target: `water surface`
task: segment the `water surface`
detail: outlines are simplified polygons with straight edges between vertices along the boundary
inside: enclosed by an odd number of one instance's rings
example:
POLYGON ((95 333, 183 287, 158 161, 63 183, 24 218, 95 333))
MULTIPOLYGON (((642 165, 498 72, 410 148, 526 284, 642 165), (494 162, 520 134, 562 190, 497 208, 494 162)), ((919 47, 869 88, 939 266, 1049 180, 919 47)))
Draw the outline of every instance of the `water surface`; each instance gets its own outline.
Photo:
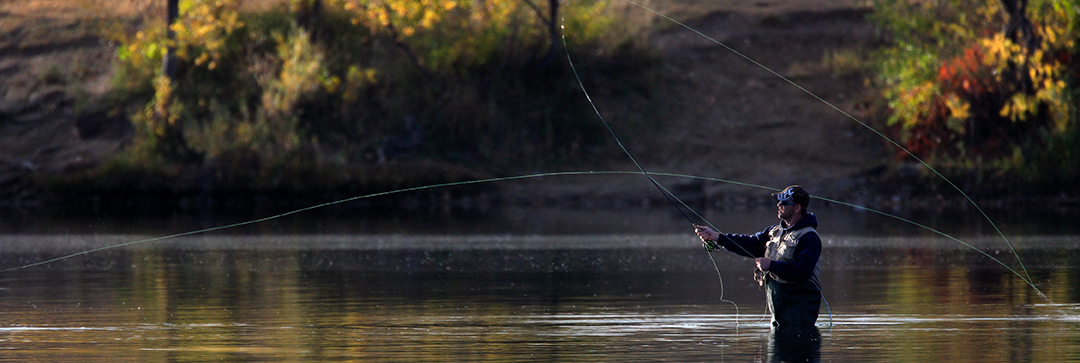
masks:
MULTIPOLYGON (((1080 238, 1067 236, 1028 236, 1012 238, 1027 271, 1046 300, 1009 270, 1020 266, 999 237, 988 236, 963 239, 986 255, 946 238, 827 236, 821 272, 828 308, 823 308, 817 331, 789 334, 769 330, 762 292, 751 279, 752 261, 725 253, 707 254, 689 233, 641 234, 313 234, 235 234, 191 236, 107 250, 0 274, 0 359, 23 361, 240 361, 615 361, 771 361, 808 360, 851 362, 941 361, 968 362, 1080 361, 1080 238)), ((11 234, 0 237, 5 269, 74 252, 138 240, 146 236, 119 234, 11 234)))

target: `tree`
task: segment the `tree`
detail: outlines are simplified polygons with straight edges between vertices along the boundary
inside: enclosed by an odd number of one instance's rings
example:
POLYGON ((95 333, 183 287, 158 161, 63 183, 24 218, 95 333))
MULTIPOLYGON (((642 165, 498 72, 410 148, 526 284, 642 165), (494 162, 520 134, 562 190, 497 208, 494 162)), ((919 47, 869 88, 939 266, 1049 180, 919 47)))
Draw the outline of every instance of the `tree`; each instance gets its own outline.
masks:
MULTIPOLYGON (((166 29, 167 38, 170 43, 175 41, 175 31, 171 28, 179 16, 179 0, 167 0, 166 29)), ((162 74, 171 80, 175 80, 176 74, 176 51, 175 46, 170 44, 167 48, 166 53, 163 59, 162 74)))
POLYGON ((540 68, 544 68, 554 60, 558 53, 562 51, 561 42, 561 35, 558 24, 559 15, 559 0, 548 0, 548 12, 546 16, 541 8, 536 4, 529 0, 522 0, 535 12, 537 16, 546 26, 550 41, 550 45, 548 51, 539 64, 540 68))
POLYGON ((1077 160, 1041 152, 1042 146, 1077 132, 1076 104, 1072 101, 1078 86, 1070 76, 1071 59, 1077 59, 1076 30, 1078 3, 1073 0, 1002 0, 995 2, 968 0, 920 1, 897 0, 879 0, 875 19, 891 35, 891 43, 877 54, 879 73, 878 82, 889 105, 889 123, 907 149, 938 168, 951 169, 955 174, 1026 179, 1061 168, 1047 166, 1036 171, 1032 165, 1063 165, 1077 160))
POLYGON ((1034 33, 1033 27, 1027 16, 1027 0, 1000 0, 1002 5, 1003 11, 1009 19, 1002 31, 1008 39, 1017 44, 1021 44, 1029 52, 1034 50, 1036 46, 1036 37, 1034 33))

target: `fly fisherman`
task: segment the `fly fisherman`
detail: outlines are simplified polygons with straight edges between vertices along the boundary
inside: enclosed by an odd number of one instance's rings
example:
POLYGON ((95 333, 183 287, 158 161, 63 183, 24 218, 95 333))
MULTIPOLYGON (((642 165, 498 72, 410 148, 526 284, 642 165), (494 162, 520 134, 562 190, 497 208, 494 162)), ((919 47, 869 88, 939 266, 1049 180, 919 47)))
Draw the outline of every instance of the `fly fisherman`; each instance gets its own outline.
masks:
POLYGON ((781 222, 753 235, 722 234, 708 227, 695 225, 695 232, 704 242, 705 248, 710 252, 721 247, 733 253, 756 259, 755 277, 759 284, 765 286, 768 308, 772 315, 771 322, 773 327, 813 327, 816 321, 821 301, 818 263, 822 247, 820 238, 815 229, 818 225, 815 215, 807 212, 809 194, 800 185, 793 185, 774 195, 777 201, 778 217, 781 222))

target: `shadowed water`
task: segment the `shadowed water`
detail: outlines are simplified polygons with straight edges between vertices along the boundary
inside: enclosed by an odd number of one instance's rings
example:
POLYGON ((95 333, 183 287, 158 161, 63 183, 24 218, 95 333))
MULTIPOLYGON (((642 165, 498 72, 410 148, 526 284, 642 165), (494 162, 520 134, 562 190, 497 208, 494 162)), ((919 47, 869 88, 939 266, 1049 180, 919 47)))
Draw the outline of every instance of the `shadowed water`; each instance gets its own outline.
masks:
MULTIPOLYGON (((1073 236, 1020 236, 1011 238, 1042 297, 1023 280, 988 257, 943 237, 826 235, 821 278, 829 308, 823 307, 817 331, 790 333, 769 330, 762 292, 752 280, 752 262, 727 253, 713 253, 717 267, 690 233, 564 233, 553 234, 265 233, 194 236, 117 248, 0 274, 0 360, 25 361, 431 361, 730 361, 971 362, 1080 361, 1080 238, 1073 236)), ((4 269, 80 251, 138 240, 138 234, 11 234, 0 237, 4 269)), ((1021 273, 1016 260, 998 236, 963 239, 1021 273)))

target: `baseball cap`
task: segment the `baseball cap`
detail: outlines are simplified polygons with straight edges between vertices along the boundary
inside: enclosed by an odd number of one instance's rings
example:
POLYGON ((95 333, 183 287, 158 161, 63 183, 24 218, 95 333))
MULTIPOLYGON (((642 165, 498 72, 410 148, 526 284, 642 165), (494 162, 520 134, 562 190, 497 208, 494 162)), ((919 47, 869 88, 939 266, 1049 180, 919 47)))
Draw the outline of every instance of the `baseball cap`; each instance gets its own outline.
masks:
POLYGON ((806 210, 808 206, 810 197, 808 192, 799 185, 790 185, 780 192, 772 194, 778 202, 788 202, 801 205, 803 210, 806 210))

